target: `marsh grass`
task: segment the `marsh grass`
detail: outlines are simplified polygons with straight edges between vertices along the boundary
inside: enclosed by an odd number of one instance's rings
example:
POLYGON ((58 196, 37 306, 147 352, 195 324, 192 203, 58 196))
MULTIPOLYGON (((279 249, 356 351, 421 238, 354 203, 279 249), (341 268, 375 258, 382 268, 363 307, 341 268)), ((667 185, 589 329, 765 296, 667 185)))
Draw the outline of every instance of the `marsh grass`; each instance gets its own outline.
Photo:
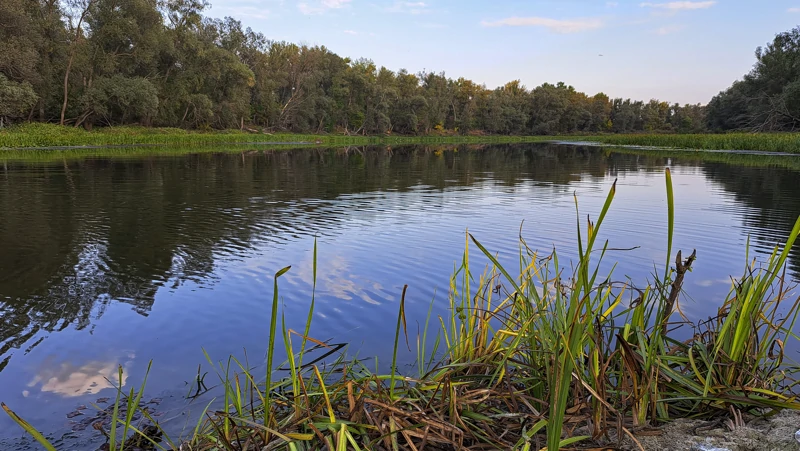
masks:
POLYGON ((450 135, 410 136, 385 135, 377 136, 322 134, 272 133, 256 133, 237 130, 218 130, 200 131, 175 128, 163 128, 132 126, 106 127, 92 131, 43 123, 27 123, 0 130, 0 149, 21 149, 32 150, 37 148, 60 147, 168 145, 173 146, 192 146, 216 144, 268 143, 305 144, 323 144, 329 146, 418 144, 478 144, 540 142, 569 140, 574 141, 593 141, 611 145, 702 150, 739 150, 800 153, 800 133, 648 134, 567 135, 561 136, 450 135))
POLYGON ((30 148, 80 146, 191 145, 251 143, 316 143, 333 146, 381 144, 385 145, 398 144, 447 144, 532 142, 548 140, 548 137, 494 136, 377 136, 281 133, 254 133, 237 130, 193 131, 175 128, 156 128, 132 126, 108 127, 89 131, 72 127, 64 127, 52 124, 30 123, 7 128, 0 131, 0 148, 30 148))
POLYGON ((604 135, 581 138, 574 138, 616 145, 646 146, 681 149, 716 150, 739 150, 762 151, 792 153, 800 153, 800 133, 726 133, 722 134, 634 134, 604 135))
MULTIPOLYGON (((748 259, 743 274, 732 282, 729 294, 712 319, 693 324, 679 317, 676 304, 685 277, 689 277, 694 255, 684 259, 680 251, 673 255, 674 208, 671 175, 666 173, 668 228, 664 268, 655 268, 649 280, 637 282, 613 276, 615 268, 602 272, 609 242, 600 239, 602 226, 617 191, 613 186, 595 222, 576 211, 577 260, 564 266, 555 250, 543 254, 530 249, 520 237, 519 268, 512 271, 474 237, 467 234, 464 254, 450 281, 449 314, 437 318, 439 334, 430 336, 431 314, 417 335, 417 368, 413 375, 399 372, 396 356, 409 346, 404 293, 399 297, 392 365, 387 375, 368 369, 362 361, 310 336, 315 300, 317 261, 316 243, 313 256, 314 288, 304 331, 288 330, 280 310, 278 279, 290 268, 284 268, 275 275, 266 375, 259 377, 248 362, 231 357, 223 365, 207 357, 221 379, 223 409, 211 411, 207 406, 201 419, 182 441, 146 442, 161 449, 202 450, 354 450, 491 449, 554 450, 566 447, 618 446, 626 436, 635 444, 637 432, 676 418, 715 419, 740 412, 768 416, 782 409, 800 409, 797 393, 798 366, 787 358, 784 350, 799 338, 792 332, 800 307, 785 272, 787 254, 800 234, 800 217, 783 246, 777 246, 764 262, 748 259), (272 372, 279 318, 287 363, 272 372), (469 253, 475 247, 488 264, 481 272, 474 272, 469 253), (330 350, 333 359, 308 361, 311 342, 314 349, 330 350)), ((143 431, 128 415, 115 421, 124 429, 143 431)), ((45 439, 30 425, 7 409, 12 418, 36 438, 45 439)), ((111 439, 112 449, 125 449, 123 444, 111 439)))
POLYGON ((607 147, 603 152, 610 153, 654 157, 668 159, 674 159, 684 164, 692 164, 717 163, 749 167, 770 167, 800 170, 800 155, 782 155, 751 153, 717 152, 699 152, 683 150, 655 149, 644 150, 621 147, 607 147))

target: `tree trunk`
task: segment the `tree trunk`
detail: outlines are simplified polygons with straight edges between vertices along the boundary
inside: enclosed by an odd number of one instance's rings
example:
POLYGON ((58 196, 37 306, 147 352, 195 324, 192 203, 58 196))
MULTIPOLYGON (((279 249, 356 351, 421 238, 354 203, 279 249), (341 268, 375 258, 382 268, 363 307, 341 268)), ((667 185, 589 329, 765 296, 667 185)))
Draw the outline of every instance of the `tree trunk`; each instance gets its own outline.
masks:
POLYGON ((63 89, 63 100, 60 118, 60 125, 63 126, 65 122, 65 113, 67 108, 68 100, 69 78, 75 55, 77 49, 77 45, 80 38, 81 30, 81 26, 84 19, 88 12, 89 8, 94 0, 88 0, 81 14, 75 30, 75 38, 71 44, 70 54, 64 78, 63 89))
POLYGON ((63 126, 65 122, 65 113, 67 108, 68 100, 68 86, 71 69, 75 54, 74 48, 70 53, 70 55, 64 78, 63 89, 63 101, 60 116, 60 125, 63 126))

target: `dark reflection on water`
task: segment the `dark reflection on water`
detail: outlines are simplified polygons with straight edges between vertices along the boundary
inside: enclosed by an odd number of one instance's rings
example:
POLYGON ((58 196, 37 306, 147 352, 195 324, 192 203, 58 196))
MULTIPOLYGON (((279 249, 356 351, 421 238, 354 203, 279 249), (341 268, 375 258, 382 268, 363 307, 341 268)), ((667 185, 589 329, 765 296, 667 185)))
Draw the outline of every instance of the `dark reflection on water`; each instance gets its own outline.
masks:
MULTIPOLYGON (((397 300, 403 284, 410 284, 408 316, 422 320, 432 299, 436 299, 434 314, 443 314, 449 275, 462 252, 466 228, 512 264, 520 225, 529 244, 546 252, 555 245, 570 257, 575 234, 574 191, 584 213, 596 214, 614 178, 619 178, 618 195, 603 233, 613 247, 641 247, 609 257, 620 262, 618 272, 642 279, 664 261, 666 215, 663 170, 669 164, 673 169, 678 209, 676 245, 681 249, 697 248, 700 259, 688 281, 684 311, 697 319, 712 314, 729 287, 729 276, 742 272, 747 234, 762 252, 786 237, 800 211, 800 172, 770 167, 749 167, 692 160, 615 153, 607 149, 546 145, 507 145, 448 149, 418 147, 250 152, 123 160, 93 158, 60 164, 7 163, 0 179, 0 397, 32 420, 69 428, 63 412, 107 387, 119 363, 127 367, 128 380, 140 381, 149 359, 154 358, 153 391, 183 390, 182 381, 191 379, 203 357, 201 346, 217 359, 247 348, 255 361, 263 355, 273 273, 285 265, 294 265, 281 286, 288 327, 302 329, 311 289, 311 252, 314 236, 319 236, 320 262, 315 337, 349 342, 363 356, 388 355, 397 300)), ((791 269, 800 270, 800 251, 791 256, 791 269)), ((6 433, 12 425, 0 418, 0 433, 6 433)))

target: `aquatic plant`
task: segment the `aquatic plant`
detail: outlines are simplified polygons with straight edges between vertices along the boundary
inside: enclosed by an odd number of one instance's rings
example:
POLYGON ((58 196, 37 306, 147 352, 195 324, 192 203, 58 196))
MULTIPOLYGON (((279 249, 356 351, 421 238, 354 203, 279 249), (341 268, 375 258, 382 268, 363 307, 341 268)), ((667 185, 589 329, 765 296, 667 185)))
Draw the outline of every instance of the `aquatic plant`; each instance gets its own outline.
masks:
POLYGON ((338 146, 380 144, 431 144, 484 143, 505 143, 545 141, 547 137, 530 137, 493 135, 487 136, 384 136, 278 133, 258 133, 235 130, 226 130, 202 132, 173 128, 154 128, 131 126, 107 127, 88 131, 78 128, 39 123, 29 123, 0 130, 0 148, 31 148, 76 146, 81 147, 92 146, 180 145, 232 144, 239 143, 275 143, 322 144, 330 146, 338 146))
POLYGON ((714 150, 739 150, 800 153, 800 133, 733 133, 709 134, 612 134, 579 138, 608 144, 619 145, 648 146, 681 149, 714 150))

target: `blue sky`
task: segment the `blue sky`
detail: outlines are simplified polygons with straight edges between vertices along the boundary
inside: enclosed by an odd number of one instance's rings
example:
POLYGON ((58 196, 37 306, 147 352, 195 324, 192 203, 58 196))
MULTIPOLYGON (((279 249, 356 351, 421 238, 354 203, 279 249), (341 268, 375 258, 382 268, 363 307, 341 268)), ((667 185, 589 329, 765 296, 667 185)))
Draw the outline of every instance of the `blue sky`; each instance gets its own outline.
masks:
POLYGON ((590 95, 602 91, 611 96, 648 100, 652 98, 682 103, 704 103, 752 68, 755 48, 800 23, 800 0, 698 0, 688 1, 522 0, 210 0, 212 8, 206 13, 213 17, 232 16, 271 39, 325 46, 342 56, 367 58, 394 71, 403 68, 415 73, 422 70, 444 71, 450 78, 465 77, 493 88, 518 78, 530 89, 544 82, 563 81, 590 95))

